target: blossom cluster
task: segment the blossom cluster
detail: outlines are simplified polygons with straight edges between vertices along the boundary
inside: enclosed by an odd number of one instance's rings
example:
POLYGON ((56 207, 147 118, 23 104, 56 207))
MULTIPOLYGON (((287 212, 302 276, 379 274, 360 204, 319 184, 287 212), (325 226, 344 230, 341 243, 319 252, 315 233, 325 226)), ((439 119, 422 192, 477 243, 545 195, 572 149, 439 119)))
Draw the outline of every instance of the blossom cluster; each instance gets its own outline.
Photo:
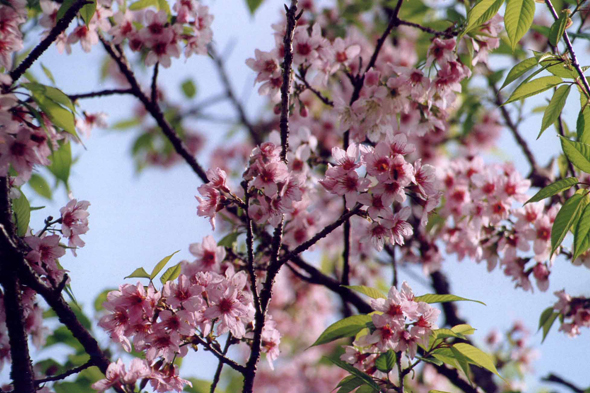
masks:
MULTIPOLYGON (((418 345, 428 346, 430 336, 433 330, 438 329, 437 322, 440 311, 426 303, 414 300, 414 293, 405 281, 400 292, 394 286, 389 290, 387 298, 373 299, 370 306, 376 311, 372 316, 372 321, 375 327, 374 331, 355 340, 352 346, 347 346, 345 354, 341 355, 342 360, 370 375, 379 373, 375 365, 375 361, 381 354, 391 350, 405 354, 412 359, 416 356, 418 345)), ((384 375, 379 374, 378 378, 384 375)))
MULTIPOLYGON (((208 236, 200 243, 191 244, 190 251, 196 258, 193 262, 185 261, 181 262, 181 273, 176 281, 167 281, 161 290, 157 290, 151 282, 146 288, 141 283, 121 285, 118 291, 109 292, 103 307, 109 312, 101 318, 99 324, 110 336, 113 341, 121 344, 124 350, 130 353, 132 349, 144 353, 146 359, 141 368, 150 372, 132 380, 147 379, 156 391, 181 391, 185 381, 179 379, 172 364, 175 358, 186 356, 189 346, 207 341, 206 337, 218 337, 229 332, 234 339, 248 342, 251 338, 255 312, 246 271, 235 271, 233 265, 224 262, 225 249, 215 243, 212 237, 208 236), (161 378, 162 369, 169 380, 161 378), (201 337, 203 341, 195 340, 195 336, 201 337)), ((271 364, 279 355, 280 334, 276 328, 276 324, 269 318, 265 323, 262 334, 262 350, 271 364)), ((114 372, 94 388, 99 389, 126 382, 127 375, 120 364, 112 365, 114 372)))
POLYGON ((536 280, 537 287, 542 291, 546 291, 549 285, 548 278, 554 256, 550 258, 550 244, 551 228, 559 207, 555 205, 547 209, 542 202, 532 203, 522 206, 529 198, 530 180, 524 179, 511 164, 485 164, 481 157, 455 160, 444 170, 440 177, 445 189, 445 203, 438 213, 446 219, 441 238, 447 243, 446 252, 457 255, 460 260, 466 257, 473 258, 476 262, 486 261, 490 272, 500 264, 506 274, 516 282, 516 286, 528 291, 532 289, 530 278, 531 274, 536 280), (522 252, 529 252, 532 248, 533 256, 522 256, 522 252), (533 262, 533 266, 528 265, 529 260, 533 262))
POLYGON ((562 319, 562 322, 559 330, 565 332, 568 336, 573 337, 577 336, 581 334, 580 329, 582 327, 590 328, 590 299, 586 297, 573 297, 565 292, 565 290, 561 290, 554 293, 558 297, 558 301, 554 304, 553 309, 559 313, 562 319))
MULTIPOLYGON (((90 52, 92 47, 99 42, 99 32, 111 34, 113 44, 120 44, 127 39, 132 51, 146 51, 145 64, 149 66, 159 63, 166 68, 170 67, 172 57, 179 58, 181 54, 181 43, 185 43, 184 54, 187 58, 193 54, 207 54, 207 45, 211 42, 212 36, 211 24, 214 17, 209 14, 207 7, 194 0, 178 0, 173 7, 174 15, 172 16, 170 10, 162 9, 157 12, 151 9, 141 9, 132 5, 128 8, 115 10, 112 0, 98 2, 95 14, 87 24, 80 23, 70 33, 64 32, 58 37, 57 44, 58 50, 71 53, 71 45, 79 42, 84 52, 90 52)), ((41 26, 46 28, 45 35, 57 22, 57 16, 60 4, 51 0, 42 0, 40 3, 43 15, 40 21, 41 26)))
POLYGON ((23 36, 20 30, 20 25, 26 21, 27 13, 27 2, 23 0, 8 0, 0 5, 0 65, 6 69, 12 69, 13 63, 13 53, 17 52, 23 48, 23 36))

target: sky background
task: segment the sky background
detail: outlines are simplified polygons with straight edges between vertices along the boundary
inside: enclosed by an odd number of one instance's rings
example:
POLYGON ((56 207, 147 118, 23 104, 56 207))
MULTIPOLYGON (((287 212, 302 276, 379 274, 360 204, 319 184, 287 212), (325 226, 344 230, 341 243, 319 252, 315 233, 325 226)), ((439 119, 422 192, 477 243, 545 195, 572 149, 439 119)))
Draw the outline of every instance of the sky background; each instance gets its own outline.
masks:
MULTIPOLYGON (((70 253, 61 259, 62 265, 70 271, 73 291, 88 313, 93 314, 92 305, 96 296, 106 288, 115 288, 125 282, 136 282, 122 279, 140 266, 150 270, 162 257, 180 249, 169 264, 174 264, 183 259, 192 259, 188 249, 190 243, 200 242, 211 230, 208 221, 196 215, 197 202, 194 197, 200 182, 187 165, 178 165, 169 170, 149 169, 137 175, 131 157, 131 147, 136 131, 94 130, 91 137, 84 140, 85 149, 79 146, 73 152, 79 158, 69 178, 74 197, 90 201, 90 230, 83 238, 87 243, 75 259, 70 253)), ((508 330, 515 320, 520 320, 535 333, 541 312, 555 302, 554 291, 566 288, 572 295, 590 295, 590 271, 583 267, 576 267, 560 258, 556 260, 549 291, 532 293, 514 289, 510 279, 499 270, 488 273, 484 264, 480 265, 468 260, 459 263, 453 258, 447 258, 443 269, 450 276, 453 294, 484 301, 487 307, 474 303, 460 303, 460 312, 477 330, 475 340, 480 343, 491 329, 508 330)), ((269 50, 273 44, 271 24, 279 20, 282 2, 266 0, 253 18, 246 9, 245 0, 221 1, 208 2, 215 19, 213 23, 214 39, 220 53, 230 46, 232 50, 226 65, 235 90, 244 102, 251 119, 255 119, 264 103, 253 88, 255 75, 245 64, 246 58, 253 57, 254 49, 269 50)), ((580 337, 571 339, 557 331, 556 325, 542 346, 540 334, 533 335, 532 341, 542 355, 534 364, 537 380, 552 371, 583 387, 590 385, 586 360, 590 351, 589 332, 585 329, 580 337)), ((104 54, 102 46, 95 46, 90 54, 83 53, 76 44, 71 55, 59 55, 53 46, 41 58, 41 62, 52 71, 59 87, 68 94, 88 92, 117 86, 99 83, 98 75, 104 54)), ((205 56, 193 56, 187 61, 175 60, 171 69, 160 69, 160 85, 165 87, 167 94, 178 102, 185 99, 180 92, 180 84, 189 77, 196 81, 198 92, 192 105, 221 93, 223 89, 212 61, 205 56)), ((558 151, 558 140, 553 129, 548 129, 540 140, 536 140, 542 116, 534 115, 520 129, 542 164, 558 151)), ((110 124, 132 117, 135 99, 127 96, 115 96, 106 98, 81 101, 82 108, 90 112, 108 112, 110 124)), ((57 216, 59 208, 67 202, 66 192, 61 188, 55 192, 54 202, 48 202, 32 192, 25 191, 33 206, 47 206, 43 210, 32 212, 31 227, 41 229, 44 218, 49 215, 57 216)), ((217 362, 201 351, 183 365, 183 374, 211 380, 217 362)), ((207 151, 224 137, 230 126, 200 121, 194 124, 209 140, 200 160, 207 168, 207 151)), ((500 153, 491 160, 512 158, 523 174, 528 173, 528 166, 507 130, 499 143, 500 153)), ((576 94, 571 94, 564 118, 574 128, 579 105, 576 94)), ((400 279, 409 281, 418 295, 430 290, 401 270, 400 279)), ((224 103, 216 106, 209 112, 228 117, 235 117, 231 105, 224 103)), ((36 359, 61 355, 55 351, 36 353, 36 359)), ((543 104, 543 98, 527 99, 528 108, 543 104)), ((38 62, 33 70, 42 83, 46 83, 38 62)), ((581 64, 588 64, 588 55, 581 49, 581 64)), ((99 333, 99 341, 105 346, 108 342, 107 337, 99 333)), ((8 378, 6 368, 0 375, 0 383, 8 378)), ((532 378, 528 386, 534 388, 537 382, 532 378)), ((566 391, 553 384, 552 391, 566 391)), ((140 73, 144 81, 150 76, 140 73)), ((420 270, 412 270, 421 276, 420 270)))

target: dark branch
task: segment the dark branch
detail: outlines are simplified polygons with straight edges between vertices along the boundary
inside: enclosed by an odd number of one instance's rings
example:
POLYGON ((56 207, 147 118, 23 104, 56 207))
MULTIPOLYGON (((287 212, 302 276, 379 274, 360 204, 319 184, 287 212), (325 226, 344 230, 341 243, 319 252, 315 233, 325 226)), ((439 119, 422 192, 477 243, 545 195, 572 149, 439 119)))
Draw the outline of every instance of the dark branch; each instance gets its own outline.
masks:
POLYGON ((151 90, 151 100, 154 105, 157 105, 158 96, 157 81, 159 69, 159 62, 157 62, 154 66, 152 81, 151 90))
POLYGON ((37 380, 35 380, 35 385, 38 386, 42 384, 47 382, 51 382, 65 379, 71 375, 76 374, 95 365, 91 358, 89 361, 82 365, 78 367, 69 370, 61 374, 37 380))
POLYGON ((550 373, 549 375, 543 378, 542 377, 542 381, 558 384, 566 387, 576 393, 584 393, 585 390, 582 389, 570 382, 565 380, 562 378, 554 374, 550 373))
POLYGON ((69 100, 75 101, 79 99, 95 98, 100 97, 114 95, 118 95, 133 94, 132 89, 106 89, 99 91, 86 93, 76 94, 71 94, 67 96, 71 99, 69 100))

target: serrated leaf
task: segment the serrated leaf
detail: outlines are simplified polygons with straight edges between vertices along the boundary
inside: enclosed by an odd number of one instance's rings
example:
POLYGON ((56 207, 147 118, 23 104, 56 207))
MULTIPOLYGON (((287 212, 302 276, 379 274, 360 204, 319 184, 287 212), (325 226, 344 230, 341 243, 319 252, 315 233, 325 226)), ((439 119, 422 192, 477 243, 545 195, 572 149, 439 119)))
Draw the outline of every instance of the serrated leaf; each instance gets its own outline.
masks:
POLYGON ((561 78, 556 76, 546 76, 533 80, 524 82, 516 88, 509 98, 503 105, 519 100, 527 98, 543 92, 554 87, 563 82, 561 78))
POLYGON ((365 382, 360 378, 353 375, 349 375, 342 380, 340 382, 337 386, 339 389, 337 393, 347 393, 351 392, 360 386, 365 384, 365 382))
POLYGON ((357 369, 351 365, 342 361, 339 359, 324 357, 326 359, 353 375, 357 376, 361 379, 368 385, 372 388, 378 390, 379 392, 380 388, 376 383, 371 376, 357 369))
POLYGON ((564 107, 572 85, 563 85, 558 88, 555 92, 551 100, 544 113, 541 129, 537 139, 539 139, 543 132, 550 126, 556 122, 561 114, 564 107))
POLYGON ((414 299, 417 302, 423 302, 431 304, 434 303, 443 303, 457 301, 469 301, 479 303, 483 305, 487 305, 481 301, 464 298, 455 295, 447 294, 442 295, 434 294, 427 294, 425 295, 419 296, 414 299))
POLYGON ((336 322, 329 326, 311 346, 315 346, 325 344, 341 338, 354 336, 363 329, 366 328, 368 323, 372 321, 372 317, 368 315, 354 315, 336 322))
POLYGON ((91 0, 91 3, 85 5, 80 9, 79 13, 82 18, 87 26, 89 25, 91 20, 95 13, 97 5, 97 0, 91 0))
POLYGON ((475 333, 476 329, 471 326, 467 324, 458 324, 460 325, 456 325, 451 328, 452 331, 458 333, 465 335, 471 335, 475 333))
POLYGON ((47 167, 50 171, 57 179, 62 181, 67 187, 72 163, 72 159, 70 143, 68 142, 59 147, 56 151, 55 150, 49 158, 51 164, 47 167))
POLYGON ((515 49, 521 39, 531 27, 533 21, 535 10, 535 4, 534 0, 508 0, 507 3, 504 18, 505 27, 513 50, 515 49))
POLYGON ((153 280, 165 266, 175 254, 179 252, 181 250, 178 250, 173 253, 163 258, 154 268, 149 276, 150 280, 153 280))
POLYGON ((12 206, 15 217, 15 220, 17 228, 17 234, 20 238, 26 235, 30 220, 30 205, 28 200, 23 192, 21 191, 19 198, 13 199, 12 202, 12 206))
POLYGON ((143 267, 141 267, 136 269, 128 276, 124 277, 124 279, 131 278, 150 278, 150 274, 147 273, 143 267))
POLYGON ((482 0, 475 5, 467 14, 467 25, 462 35, 464 35, 476 29, 496 15, 498 11, 503 4, 504 0, 482 0))
POLYGON ((341 285, 344 287, 351 290, 365 295, 370 297, 374 299, 387 298, 387 296, 377 289, 360 285, 358 286, 351 286, 341 285))
POLYGON ((499 377, 503 379, 498 372, 494 364, 491 356, 477 348, 469 344, 463 343, 454 344, 452 348, 457 350, 466 357, 472 362, 476 365, 484 368, 493 373, 499 377))
POLYGON ((389 373, 395 366, 396 362, 396 353, 392 350, 388 350, 387 352, 382 354, 376 359, 375 364, 378 370, 385 373, 389 373))
POLYGON ((167 269, 162 275, 160 279, 161 283, 164 284, 169 281, 172 281, 179 277, 180 274, 182 269, 181 264, 182 263, 179 263, 167 269))
POLYGON ((574 241, 573 254, 572 261, 577 259, 580 255, 587 251, 590 245, 590 204, 584 208, 581 214, 576 226, 574 233, 574 241))
POLYGON ((246 0, 246 3, 250 12, 251 15, 254 15, 255 12, 261 4, 262 4, 263 0, 246 0))
POLYGON ((567 9, 562 10, 557 21, 555 21, 551 27, 549 35, 549 41, 551 45, 555 47, 563 35, 565 31, 569 18, 571 11, 567 9))
POLYGON ((536 67, 540 62, 534 57, 530 57, 522 61, 513 67, 512 68, 506 77, 506 79, 502 85, 501 90, 525 74, 530 70, 536 67))
POLYGON ((38 194, 43 197, 50 200, 52 199, 52 192, 50 187, 46 180, 39 174, 33 173, 29 181, 28 180, 28 185, 38 194))
POLYGON ((187 79, 182 83, 181 88, 184 94, 187 98, 193 98, 196 94, 197 91, 195 83, 191 79, 187 79))
POLYGON ((561 137, 561 143, 564 153, 570 162, 579 169, 586 173, 590 173, 590 145, 579 142, 570 141, 570 140, 564 137, 561 137))
POLYGON ((537 202, 560 193, 571 188, 573 186, 579 182, 578 178, 572 177, 559 180, 545 187, 538 192, 531 198, 527 201, 526 201, 524 205, 529 204, 527 203, 537 202))
POLYGON ((577 141, 587 144, 590 144, 590 106, 586 106, 583 110, 580 111, 578 117, 576 125, 577 141))
POLYGON ((551 230, 551 256, 553 255, 562 242, 568 232, 579 216, 582 210, 585 206, 585 196, 579 194, 575 194, 566 201, 557 214, 551 230))

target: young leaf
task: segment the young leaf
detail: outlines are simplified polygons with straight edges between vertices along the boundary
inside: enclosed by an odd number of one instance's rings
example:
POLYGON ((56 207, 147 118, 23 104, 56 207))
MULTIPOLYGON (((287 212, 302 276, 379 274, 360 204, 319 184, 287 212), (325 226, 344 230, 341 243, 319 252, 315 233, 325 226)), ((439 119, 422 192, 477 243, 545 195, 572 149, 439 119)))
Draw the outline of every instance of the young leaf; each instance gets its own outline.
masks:
POLYGON ((457 350, 472 362, 476 365, 484 368, 502 378, 498 372, 492 360, 491 356, 487 354, 479 349, 469 344, 463 343, 454 344, 452 348, 457 350))
POLYGON ((460 333, 464 335, 471 335, 475 333, 476 329, 471 326, 467 324, 460 324, 452 327, 451 329, 453 332, 460 333))
POLYGON ((141 267, 136 269, 128 276, 124 277, 124 279, 131 278, 150 278, 150 276, 145 270, 143 267, 141 267))
POLYGON ((590 144, 590 106, 586 106, 583 110, 581 110, 578 116, 576 127, 577 139, 578 141, 586 144, 590 144))
POLYGON ((536 202, 540 201, 544 199, 555 195, 569 189, 580 181, 574 177, 569 177, 555 182, 545 187, 538 192, 531 198, 525 203, 525 205, 529 203, 536 202))
POLYGON ((414 299, 417 302, 423 302, 431 304, 432 303, 443 303, 455 301, 467 301, 476 302, 481 304, 486 306, 486 304, 480 301, 465 298, 449 294, 442 295, 432 294, 427 294, 425 295, 419 296, 414 299))
POLYGON ((564 137, 561 137, 561 142, 562 148, 566 156, 571 163, 579 169, 586 173, 590 173, 590 145, 579 142, 570 141, 570 140, 564 137))
POLYGON ((50 70, 41 63, 41 67, 44 73, 50 81, 54 84, 55 84, 55 80, 53 75, 50 70))
POLYGON ((180 250, 177 251, 163 258, 154 268, 152 272, 149 277, 152 281, 154 279, 165 266, 175 254, 179 252, 180 250))
POLYGON ((339 389, 337 393, 348 393, 353 391, 360 386, 365 384, 365 381, 358 377, 353 375, 350 375, 341 380, 337 386, 339 389))
POLYGON ((457 363, 459 367, 463 372, 469 381, 471 382, 470 370, 469 365, 470 362, 468 358, 457 349, 458 348, 451 347, 450 350, 457 363))
POLYGON ((503 84, 500 89, 501 91, 505 87, 510 84, 517 79, 533 68, 538 65, 538 60, 535 56, 522 61, 514 66, 509 72, 503 84))
POLYGON ((162 275, 160 279, 161 283, 164 284, 169 281, 172 281, 179 277, 179 276, 181 272, 181 264, 179 263, 167 269, 162 275))
POLYGON ((513 51, 514 51, 520 40, 526 33, 532 25, 535 11, 535 4, 534 0, 508 0, 504 17, 504 23, 511 45, 513 51))
POLYGON ((578 221, 574 233, 574 240, 573 255, 572 260, 576 259, 582 254, 588 250, 590 243, 590 204, 584 208, 578 221))
POLYGON ((524 82, 516 88, 512 94, 508 99, 503 105, 519 100, 527 98, 543 92, 549 89, 554 87, 563 82, 561 78, 556 76, 546 76, 533 80, 524 82))
POLYGON ((229 247, 227 248, 232 248, 235 242, 236 244, 237 240, 237 239, 241 233, 242 232, 233 232, 227 235, 218 242, 218 246, 229 247))
POLYGON ((19 237, 25 236, 27 231, 30 219, 30 205, 28 200, 22 191, 20 197, 12 200, 12 206, 14 214, 16 219, 17 233, 19 237))
POLYGON ((312 345, 313 346, 321 345, 345 337, 350 337, 354 336, 363 329, 366 328, 368 323, 372 322, 372 317, 369 315, 354 315, 336 322, 328 327, 312 345))
POLYGON ((552 326, 555 321, 560 315, 558 312, 552 312, 547 318, 543 324, 542 326, 543 332, 542 343, 543 343, 549 332, 552 326))
POLYGON ((87 4, 80 9, 79 13, 82 18, 87 26, 88 26, 91 20, 95 13, 97 5, 97 0, 92 0, 91 4, 87 4))
POLYGON ((457 338, 465 340, 466 338, 464 335, 458 332, 454 332, 453 330, 444 328, 440 328, 433 331, 434 335, 434 339, 455 338, 457 338))
POLYGON ((55 150, 49 158, 52 164, 47 167, 57 179, 62 181, 67 187, 72 161, 72 159, 70 143, 64 143, 56 152, 55 150))
POLYGON ((549 35, 549 41, 551 45, 555 47, 563 35, 565 31, 571 12, 569 9, 566 9, 561 11, 560 15, 557 21, 556 20, 551 27, 549 35))
POLYGON ((50 186, 42 176, 36 173, 33 173, 28 183, 31 188, 37 193, 41 196, 47 199, 52 200, 52 192, 50 186))
POLYGON ((147 8, 151 6, 157 7, 158 5, 158 1, 156 0, 140 0, 136 2, 135 2, 128 7, 128 9, 132 11, 139 10, 147 8))
POLYGON ((571 227, 578 218, 582 210, 585 206, 585 196, 579 194, 575 194, 566 201, 556 216, 551 232, 551 255, 553 255, 562 242, 571 227))
POLYGON ((74 1, 75 0, 64 0, 57 13, 56 16, 55 22, 57 23, 60 19, 61 20, 69 8, 73 5, 74 1))
POLYGON ((184 94, 187 98, 193 98, 196 94, 197 91, 196 86, 192 80, 191 79, 187 79, 182 83, 181 88, 184 94))
POLYGON ((348 286, 344 285, 342 286, 351 290, 355 291, 370 297, 374 299, 384 298, 388 297, 380 291, 374 288, 364 286, 360 285, 358 286, 348 286))
POLYGON ((543 327, 546 322, 551 316, 554 310, 553 307, 547 307, 542 313, 540 317, 538 330, 539 330, 543 327))
POLYGON ((396 353, 392 350, 388 350, 387 352, 382 354, 376 359, 375 364, 378 370, 385 373, 389 373, 395 366, 396 360, 396 353))
POLYGON ((251 15, 254 15, 258 7, 262 4, 263 0, 246 0, 247 5, 251 15))
POLYGON ((467 25, 462 35, 468 34, 470 32, 476 29, 496 15, 498 11, 503 4, 504 0, 481 0, 468 12, 467 17, 467 25))
POLYGON ((556 122, 561 114, 564 107, 572 85, 563 85, 558 88, 555 92, 551 100, 544 113, 541 130, 537 138, 538 140, 543 132, 550 126, 556 122))

